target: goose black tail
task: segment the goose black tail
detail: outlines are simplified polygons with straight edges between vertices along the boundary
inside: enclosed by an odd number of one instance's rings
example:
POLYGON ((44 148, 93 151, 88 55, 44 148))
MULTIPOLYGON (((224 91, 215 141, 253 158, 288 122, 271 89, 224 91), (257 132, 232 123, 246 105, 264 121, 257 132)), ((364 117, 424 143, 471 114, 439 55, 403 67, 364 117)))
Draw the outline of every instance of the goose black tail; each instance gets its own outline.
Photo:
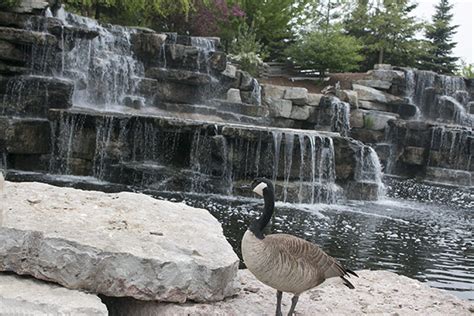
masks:
POLYGON ((355 289, 354 285, 343 276, 341 276, 342 281, 343 279, 343 284, 349 288, 350 289, 355 289))
POLYGON ((359 277, 354 271, 347 269, 345 269, 346 273, 350 274, 354 276, 359 277))

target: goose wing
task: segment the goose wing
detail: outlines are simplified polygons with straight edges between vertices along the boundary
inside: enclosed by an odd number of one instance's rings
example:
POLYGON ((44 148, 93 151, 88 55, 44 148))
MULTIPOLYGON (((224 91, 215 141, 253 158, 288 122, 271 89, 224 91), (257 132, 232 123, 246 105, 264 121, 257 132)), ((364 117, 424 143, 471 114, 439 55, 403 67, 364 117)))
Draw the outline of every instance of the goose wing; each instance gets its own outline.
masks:
POLYGON ((265 247, 268 252, 274 253, 281 263, 288 266, 288 269, 299 271, 307 278, 311 278, 315 282, 315 286, 323 282, 325 279, 338 276, 342 278, 346 286, 352 289, 354 287, 345 277, 350 274, 357 276, 353 271, 346 269, 334 258, 325 253, 320 247, 303 239, 287 234, 274 234, 268 235, 264 238, 265 247))

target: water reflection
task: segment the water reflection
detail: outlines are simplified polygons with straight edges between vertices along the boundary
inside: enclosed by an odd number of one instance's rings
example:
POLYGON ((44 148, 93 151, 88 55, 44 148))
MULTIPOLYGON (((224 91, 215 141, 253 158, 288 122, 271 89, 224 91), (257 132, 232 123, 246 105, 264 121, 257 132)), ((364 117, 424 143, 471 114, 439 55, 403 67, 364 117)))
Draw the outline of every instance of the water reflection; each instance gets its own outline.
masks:
MULTIPOLYGON (((439 206, 432 204, 393 199, 388 199, 377 203, 353 202, 342 205, 293 205, 277 203, 277 212, 268 228, 271 233, 290 233, 318 244, 331 255, 339 259, 349 267, 357 269, 385 269, 426 282, 431 286, 447 290, 464 299, 474 300, 474 259, 472 227, 473 213, 469 208, 456 208, 439 206)), ((225 235, 240 257, 240 241, 250 221, 258 215, 263 203, 258 200, 223 200, 217 197, 195 197, 185 199, 187 204, 208 209, 222 223, 225 235)))

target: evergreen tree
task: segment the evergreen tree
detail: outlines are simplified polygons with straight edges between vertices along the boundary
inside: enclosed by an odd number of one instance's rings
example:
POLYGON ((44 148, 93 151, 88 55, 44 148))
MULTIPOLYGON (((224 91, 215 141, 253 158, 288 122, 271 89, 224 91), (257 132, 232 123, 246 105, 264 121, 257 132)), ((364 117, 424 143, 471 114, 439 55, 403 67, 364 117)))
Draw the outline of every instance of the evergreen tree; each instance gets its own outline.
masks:
POLYGON ((359 0, 357 5, 349 17, 345 22, 345 29, 348 34, 356 37, 362 41, 364 45, 363 51, 366 58, 361 65, 363 70, 371 69, 375 63, 388 63, 401 66, 416 66, 419 59, 423 51, 423 44, 421 40, 416 39, 416 33, 422 26, 411 13, 418 6, 409 0, 386 0, 374 2, 374 1, 359 0))
POLYGON ((451 25, 453 15, 451 12, 453 5, 449 3, 449 0, 440 0, 439 4, 435 7, 436 11, 433 16, 432 23, 427 26, 425 35, 430 43, 430 46, 427 55, 423 58, 422 67, 425 69, 434 71, 443 74, 453 74, 457 68, 456 63, 459 58, 457 57, 452 57, 452 50, 458 44, 452 41, 452 37, 456 32, 457 25, 451 25))

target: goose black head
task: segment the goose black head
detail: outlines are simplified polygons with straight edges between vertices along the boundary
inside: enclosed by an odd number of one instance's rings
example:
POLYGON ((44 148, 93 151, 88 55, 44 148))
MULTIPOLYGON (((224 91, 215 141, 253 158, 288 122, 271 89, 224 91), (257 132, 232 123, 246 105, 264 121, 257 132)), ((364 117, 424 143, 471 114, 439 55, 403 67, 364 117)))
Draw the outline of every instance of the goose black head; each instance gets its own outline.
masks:
POLYGON ((258 178, 253 181, 251 186, 254 192, 259 195, 263 197, 264 195, 264 191, 267 190, 273 191, 274 190, 273 185, 271 181, 264 178, 258 178))

